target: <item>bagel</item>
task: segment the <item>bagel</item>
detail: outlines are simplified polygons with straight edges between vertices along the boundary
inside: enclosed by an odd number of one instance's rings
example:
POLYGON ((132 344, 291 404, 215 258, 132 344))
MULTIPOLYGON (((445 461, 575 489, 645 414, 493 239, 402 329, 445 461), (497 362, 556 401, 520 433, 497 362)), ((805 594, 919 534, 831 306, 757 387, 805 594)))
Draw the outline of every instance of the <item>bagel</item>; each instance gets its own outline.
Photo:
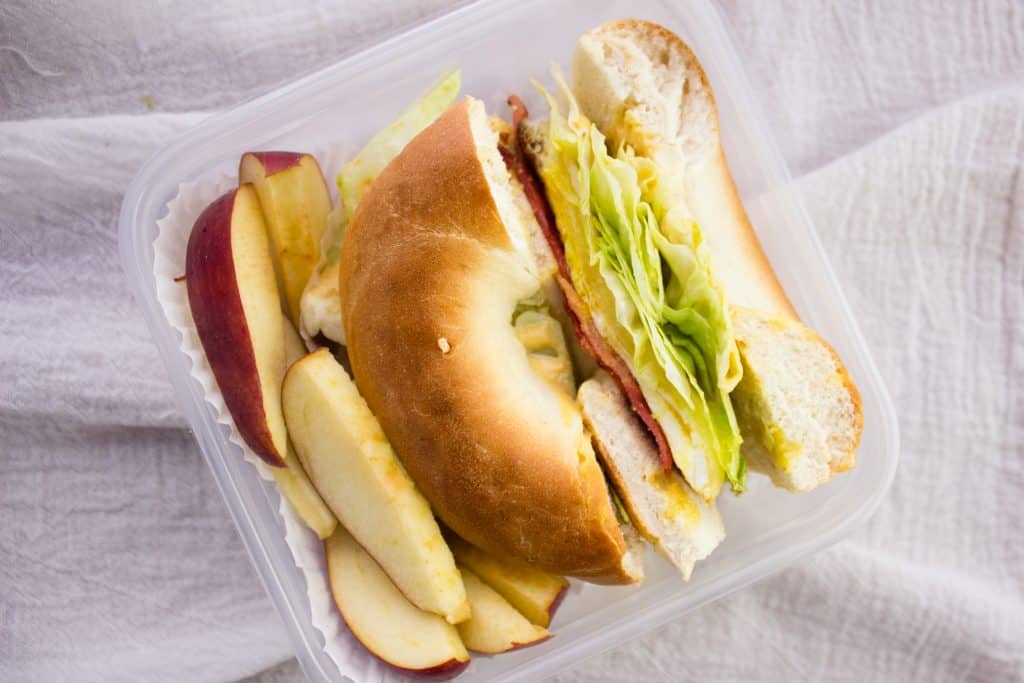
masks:
POLYGON ((546 571, 602 583, 632 583, 643 577, 640 561, 624 532, 574 398, 536 372, 512 324, 517 305, 538 295, 544 283, 535 249, 537 229, 520 189, 511 181, 482 103, 468 98, 445 113, 416 137, 381 173, 359 204, 344 237, 338 280, 348 356, 356 383, 409 474, 441 520, 464 539, 490 552, 518 557, 546 571))

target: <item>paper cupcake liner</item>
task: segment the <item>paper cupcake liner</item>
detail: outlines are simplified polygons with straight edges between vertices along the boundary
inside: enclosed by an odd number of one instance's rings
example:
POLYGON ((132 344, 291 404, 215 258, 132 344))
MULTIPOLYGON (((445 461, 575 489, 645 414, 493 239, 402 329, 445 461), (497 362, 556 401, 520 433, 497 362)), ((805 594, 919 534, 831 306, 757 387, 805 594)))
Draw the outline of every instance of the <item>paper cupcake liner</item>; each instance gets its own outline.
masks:
MULTIPOLYGON (((217 422, 229 428, 229 441, 240 448, 244 458, 265 480, 273 480, 270 467, 257 456, 242 438, 225 404, 199 339, 188 302, 187 290, 183 283, 174 281, 185 273, 185 257, 190 232, 200 213, 213 201, 238 185, 236 177, 218 173, 202 177, 196 181, 181 184, 177 195, 167 205, 166 215, 157 222, 157 235, 154 241, 154 272, 158 300, 168 321, 181 335, 180 349, 191 359, 191 375, 202 386, 205 399, 215 409, 217 422)), ((343 676, 356 681, 382 681, 398 678, 392 670, 366 651, 350 632, 333 601, 328 583, 322 542, 297 515, 285 497, 281 495, 279 513, 284 523, 285 539, 297 567, 305 577, 313 625, 324 637, 324 650, 343 676)), ((338 145, 318 151, 315 155, 327 178, 334 178, 343 162, 342 149, 338 145)))

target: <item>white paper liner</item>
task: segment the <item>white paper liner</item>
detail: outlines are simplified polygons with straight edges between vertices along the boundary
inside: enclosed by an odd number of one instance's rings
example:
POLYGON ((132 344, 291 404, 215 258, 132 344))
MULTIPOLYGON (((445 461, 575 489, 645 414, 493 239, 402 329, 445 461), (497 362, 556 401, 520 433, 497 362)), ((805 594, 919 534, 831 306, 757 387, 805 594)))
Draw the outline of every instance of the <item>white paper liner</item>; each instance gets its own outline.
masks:
MULTIPOLYGON (((191 313, 184 283, 174 281, 185 273, 185 256, 190 232, 198 216, 210 203, 236 186, 237 177, 219 173, 180 185, 178 195, 168 203, 166 215, 157 222, 157 235, 154 241, 154 272, 158 300, 168 321, 181 335, 181 349, 192 361, 190 374, 202 385, 205 398, 215 409, 217 422, 230 428, 229 440, 240 448, 246 461, 266 480, 273 480, 270 467, 259 458, 243 440, 224 402, 200 342, 191 313)), ((334 604, 328 584, 322 542, 297 515, 282 495, 279 512, 284 522, 286 543, 291 550, 296 565, 305 577, 313 625, 324 637, 324 650, 342 675, 354 681, 385 681, 405 678, 366 651, 352 635, 334 604)), ((334 178, 343 162, 341 146, 331 146, 315 153, 327 179, 334 178)))

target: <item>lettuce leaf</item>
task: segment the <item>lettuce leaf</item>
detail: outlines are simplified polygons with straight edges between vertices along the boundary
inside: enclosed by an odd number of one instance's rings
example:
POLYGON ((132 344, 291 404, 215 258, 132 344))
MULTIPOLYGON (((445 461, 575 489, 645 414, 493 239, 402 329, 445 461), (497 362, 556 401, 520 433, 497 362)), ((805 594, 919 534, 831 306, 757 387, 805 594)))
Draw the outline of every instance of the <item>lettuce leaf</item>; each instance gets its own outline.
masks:
POLYGON ((700 231, 668 176, 651 160, 639 157, 628 147, 609 152, 604 136, 581 113, 570 91, 556 72, 556 78, 569 103, 568 115, 563 115, 556 100, 540 87, 551 108, 539 168, 562 234, 574 286, 592 314, 598 330, 630 366, 670 444, 676 464, 693 488, 711 501, 726 479, 737 494, 744 489, 745 464, 739 450, 741 440, 729 394, 740 378, 741 366, 723 294, 713 279, 700 231))
POLYGON ((354 213, 359 202, 372 183, 388 163, 418 134, 454 104, 461 88, 461 71, 456 70, 443 76, 415 102, 406 109, 386 128, 377 133, 353 159, 342 167, 337 177, 340 206, 332 217, 322 245, 320 261, 303 294, 301 303, 302 326, 308 335, 324 334, 336 342, 344 343, 341 325, 340 302, 338 292, 338 266, 345 230, 354 213))
POLYGON ((444 75, 418 99, 401 113, 388 127, 375 134, 354 159, 341 167, 336 180, 343 216, 340 227, 332 237, 332 243, 326 246, 324 264, 328 265, 338 259, 345 228, 355 212, 357 205, 372 183, 393 158, 398 155, 413 138, 453 105, 461 89, 461 70, 456 70, 444 75))
POLYGON ((461 88, 461 70, 455 70, 443 76, 413 104, 401 113, 397 119, 374 136, 354 159, 342 167, 337 177, 339 196, 347 218, 351 219, 359 201, 372 183, 384 168, 414 137, 454 104, 461 88))

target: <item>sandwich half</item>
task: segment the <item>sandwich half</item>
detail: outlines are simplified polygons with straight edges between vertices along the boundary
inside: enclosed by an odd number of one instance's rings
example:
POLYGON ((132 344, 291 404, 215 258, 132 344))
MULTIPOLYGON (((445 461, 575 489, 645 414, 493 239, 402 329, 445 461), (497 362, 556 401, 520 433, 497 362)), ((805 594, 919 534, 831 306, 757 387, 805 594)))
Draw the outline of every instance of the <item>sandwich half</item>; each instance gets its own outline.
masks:
POLYGON ((709 82, 695 55, 677 35, 655 24, 634 19, 608 23, 584 35, 577 43, 573 63, 573 89, 583 114, 605 133, 612 148, 629 147, 664 170, 701 230, 717 281, 724 291, 744 372, 731 397, 743 440, 741 451, 751 468, 768 474, 775 484, 794 491, 808 491, 828 481, 833 474, 853 467, 862 429, 861 396, 838 355, 817 333, 802 324, 767 260, 736 191, 719 139, 716 103, 709 82))
POLYGON ((594 347, 604 347, 597 359, 613 376, 646 426, 664 464, 666 451, 691 488, 710 503, 726 481, 736 493, 744 490, 746 466, 767 473, 775 484, 797 492, 813 488, 853 465, 862 426, 859 394, 834 349, 800 321, 766 259, 737 194, 720 144, 715 100, 703 69, 689 48, 670 31, 649 22, 626 20, 606 24, 582 36, 575 48, 571 89, 559 79, 561 101, 546 93, 550 110, 547 122, 520 124, 520 145, 539 178, 554 218, 553 248, 564 250, 562 282, 567 304, 594 347))

